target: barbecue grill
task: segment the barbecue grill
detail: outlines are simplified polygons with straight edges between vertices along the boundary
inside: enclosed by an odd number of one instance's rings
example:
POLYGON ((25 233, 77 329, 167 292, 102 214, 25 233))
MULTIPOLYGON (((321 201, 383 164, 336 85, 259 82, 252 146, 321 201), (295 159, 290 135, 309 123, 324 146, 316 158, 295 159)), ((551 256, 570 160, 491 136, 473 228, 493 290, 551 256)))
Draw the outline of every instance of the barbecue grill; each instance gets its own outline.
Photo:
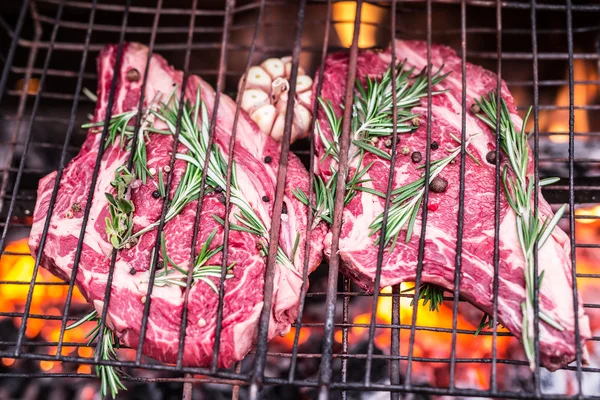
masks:
MULTIPOLYGON (((81 91, 96 88, 95 58, 105 43, 119 43, 118 63, 124 41, 140 41, 186 74, 198 74, 211 83, 220 94, 235 96, 237 81, 250 66, 272 56, 292 55, 292 83, 300 65, 311 73, 318 73, 327 55, 339 50, 350 51, 349 88, 353 85, 358 47, 385 47, 394 37, 415 38, 452 45, 462 59, 463 71, 467 60, 495 71, 514 93, 521 112, 533 105, 531 143, 534 152, 536 178, 558 174, 562 180, 542 190, 549 203, 569 203, 561 226, 570 233, 574 281, 589 288, 582 304, 577 302, 577 284, 564 294, 574 298, 575 316, 579 307, 585 307, 597 332, 600 327, 600 298, 593 291, 600 273, 594 264, 600 244, 595 203, 600 193, 598 176, 600 121, 600 5, 595 1, 388 0, 374 3, 303 0, 292 2, 274 0, 178 1, 24 0, 19 4, 0 5, 0 61, 0 223, 1 227, 0 294, 0 393, 23 398, 36 398, 27 388, 37 381, 45 388, 74 383, 82 399, 95 384, 94 365, 116 365, 129 373, 122 378, 127 387, 158 387, 162 392, 190 398, 367 398, 433 397, 438 396, 516 398, 600 398, 600 349, 590 365, 584 365, 579 345, 576 362, 553 374, 539 367, 539 343, 535 343, 537 368, 532 374, 512 335, 501 328, 479 332, 470 321, 468 304, 459 300, 462 235, 458 235, 454 293, 446 293, 447 322, 440 320, 411 300, 419 297, 420 275, 416 277, 416 293, 406 293, 400 285, 366 294, 339 273, 339 258, 333 258, 308 278, 305 270, 300 312, 294 328, 286 338, 267 343, 269 312, 262 312, 256 348, 232 369, 218 369, 215 358, 210 368, 184 367, 180 356, 176 365, 165 365, 144 357, 139 347, 124 350, 118 361, 103 361, 83 336, 71 340, 65 327, 89 311, 71 282, 49 279, 38 263, 18 264, 14 261, 29 254, 25 247, 12 245, 28 234, 38 179, 56 169, 60 172, 79 149, 86 131, 79 128, 95 105, 81 91), (35 300, 42 291, 55 306, 39 307, 35 300), (437 356, 423 348, 446 345, 448 353, 437 356), (582 88, 593 94, 581 103, 576 93, 582 88), (551 127, 547 120, 556 115, 563 128, 551 127), (469 382, 467 371, 479 371, 480 376, 469 382), (555 101, 561 89, 566 92, 566 102, 555 101), (464 344, 488 346, 483 352, 464 344), (589 75, 577 74, 583 64, 589 75), (436 376, 424 380, 425 370, 436 376), (43 334, 52 325, 54 334, 43 334), (586 125, 577 124, 585 116, 586 125)), ((310 138, 289 146, 292 118, 288 117, 283 141, 271 236, 277 239, 289 150, 299 155, 308 167, 312 167, 314 151, 310 138)), ((271 309, 276 245, 269 248, 264 297, 266 311, 271 309)), ((336 253, 340 233, 343 199, 340 182, 334 213, 332 255, 336 253)), ((495 211, 499 215, 500 171, 497 167, 495 211)), ((496 218, 495 267, 499 259, 499 222, 496 218)), ((349 123, 343 126, 342 149, 348 149, 349 123)), ((141 324, 145 333, 150 309, 147 305, 141 324)), ((594 335, 588 344, 592 354, 600 337, 594 335)), ((495 297, 492 320, 496 326, 498 301, 495 297)), ((344 109, 350 112, 352 97, 348 91, 344 109)), ((462 195, 457 223, 462 233, 462 195)), ((425 235, 421 235, 420 251, 423 255, 425 235)), ((76 260, 81 253, 83 240, 79 240, 76 260)), ((463 104, 463 136, 467 105, 463 104)), ((105 324, 107 306, 101 317, 101 327, 105 324)), ((377 258, 381 266, 383 246, 377 258)), ((580 341, 576 320, 576 344, 580 341)), ((463 94, 467 88, 463 72, 463 94)), ((341 169, 348 161, 341 158, 341 169)))

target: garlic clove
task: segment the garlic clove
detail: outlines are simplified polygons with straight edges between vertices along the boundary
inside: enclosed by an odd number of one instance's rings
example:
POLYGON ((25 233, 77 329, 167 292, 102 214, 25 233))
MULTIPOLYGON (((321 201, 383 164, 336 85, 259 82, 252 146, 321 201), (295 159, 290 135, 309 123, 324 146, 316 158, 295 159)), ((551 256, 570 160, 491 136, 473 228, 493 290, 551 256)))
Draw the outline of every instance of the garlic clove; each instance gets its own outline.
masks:
POLYGON ((270 76, 274 80, 277 78, 282 77, 285 73, 285 68, 284 63, 281 59, 275 58, 271 58, 264 61, 261 66, 270 76))
POLYGON ((274 106, 270 104, 266 104, 253 111, 251 115, 251 119, 258 125, 259 129, 263 132, 270 132, 272 128, 276 118, 277 114, 276 110, 274 106))
POLYGON ((279 77, 274 80, 271 85, 271 102, 274 103, 278 102, 278 101, 282 94, 287 92, 289 89, 289 84, 287 80, 283 78, 279 77))
MULTIPOLYGON (((271 130, 271 137, 280 143, 283 139, 285 127, 285 114, 278 114, 272 129, 271 130)), ((298 131, 295 125, 296 124, 292 124, 291 131, 291 137, 290 143, 293 143, 295 139, 298 135, 298 131)))
POLYGON ((279 99, 275 104, 276 109, 279 114, 285 114, 286 112, 288 99, 289 97, 289 93, 287 92, 283 92, 279 97, 279 99))
POLYGON ((284 132, 285 118, 285 114, 278 114, 274 124, 271 130, 271 137, 277 141, 277 142, 281 142, 283 137, 284 132))
POLYGON ((305 91, 297 95, 297 98, 300 104, 304 105, 307 108, 311 108, 312 104, 312 92, 310 89, 309 91, 305 91))
MULTIPOLYGON (((285 77, 289 79, 289 78, 291 75, 291 69, 292 65, 293 64, 289 63, 285 65, 285 77)), ((305 72, 303 68, 299 66, 297 76, 304 76, 305 74, 305 72)))
POLYGON ((296 93, 300 93, 308 91, 312 86, 313 82, 313 81, 309 76, 305 75, 302 75, 297 77, 296 86, 296 93))
POLYGON ((309 130, 311 119, 311 114, 308 109, 298 103, 295 107, 294 122, 298 129, 298 137, 305 137, 309 130))
POLYGON ((259 89, 250 89, 245 91, 243 95, 242 100, 241 106, 246 112, 251 113, 256 109, 264 104, 267 104, 269 101, 269 96, 263 91, 259 89))
MULTIPOLYGON (((251 89, 260 89, 267 93, 271 90, 271 86, 272 80, 268 73, 262 68, 258 66, 253 66, 249 68, 247 76, 246 90, 251 89)), ((242 80, 239 84, 241 85, 242 80)))

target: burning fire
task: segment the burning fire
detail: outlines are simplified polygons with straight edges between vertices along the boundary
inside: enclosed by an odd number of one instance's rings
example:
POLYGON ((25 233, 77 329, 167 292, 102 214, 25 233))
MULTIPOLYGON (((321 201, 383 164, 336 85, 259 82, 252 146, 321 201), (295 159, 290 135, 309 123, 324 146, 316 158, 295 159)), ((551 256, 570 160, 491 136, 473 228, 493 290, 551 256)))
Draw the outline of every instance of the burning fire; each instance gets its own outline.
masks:
MULTIPOLYGON (((558 133, 555 135, 551 135, 550 140, 557 143, 566 143, 569 139, 569 109, 559 109, 561 110, 540 111, 539 116, 539 128, 540 132, 558 133)), ((592 104, 599 94, 597 85, 586 83, 574 84, 573 90, 575 106, 582 106, 592 104)), ((597 81, 598 77, 596 68, 594 64, 582 59, 575 59, 573 65, 573 76, 575 81, 597 81)), ((574 110, 574 132, 590 132, 589 118, 587 110, 579 109, 574 110)), ((570 98, 569 85, 565 85, 559 88, 559 89, 553 104, 562 107, 568 107, 570 103, 570 98)), ((526 131, 533 131, 534 118, 530 118, 527 125, 526 131)), ((568 70, 565 75, 565 79, 568 79, 568 70)))
MULTIPOLYGON (((49 320, 31 317, 31 314, 54 316, 62 316, 65 300, 67 296, 68 286, 44 269, 40 268, 35 279, 36 284, 34 288, 25 334, 27 339, 34 340, 38 337, 48 342, 57 342, 60 336, 61 320, 49 320)), ((23 313, 36 261, 29 254, 27 239, 22 239, 8 244, 0 259, 0 280, 8 283, 0 284, 0 312, 5 313, 16 312, 23 313)), ((94 323, 89 323, 64 332, 64 342, 70 342, 87 343, 85 337, 94 323)), ((41 361, 39 366, 42 371, 61 371, 61 364, 48 361, 41 361)), ((76 287, 73 292, 72 306, 87 303, 76 287)), ((93 348, 79 347, 80 355, 92 356, 93 348)), ((62 347, 62 355, 72 354, 77 348, 70 346, 62 347)), ((16 329, 20 328, 22 318, 13 318, 13 323, 16 329)), ((12 365, 16 360, 3 358, 2 363, 7 366, 12 365)), ((48 347, 48 354, 56 355, 56 347, 48 347)))
MULTIPOLYGON (((358 48, 366 48, 376 46, 376 37, 379 25, 382 21, 385 15, 385 10, 381 7, 368 3, 363 3, 361 13, 361 21, 358 44, 358 48)), ((352 1, 335 2, 332 7, 333 21, 339 21, 334 24, 335 30, 343 47, 351 47, 354 29, 354 24, 356 12, 356 3, 352 1)))

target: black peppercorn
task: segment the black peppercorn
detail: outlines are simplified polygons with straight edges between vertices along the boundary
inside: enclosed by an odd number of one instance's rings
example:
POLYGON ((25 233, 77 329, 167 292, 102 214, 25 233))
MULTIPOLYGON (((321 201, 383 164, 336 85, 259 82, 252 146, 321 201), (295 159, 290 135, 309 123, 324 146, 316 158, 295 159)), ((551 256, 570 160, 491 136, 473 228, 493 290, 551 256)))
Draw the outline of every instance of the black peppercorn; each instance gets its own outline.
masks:
POLYGON ((221 193, 223 190, 224 189, 219 186, 218 185, 215 189, 216 194, 217 193, 221 193))
POLYGON ((267 164, 268 164, 272 161, 272 157, 271 156, 267 156, 264 158, 264 162, 267 164))
POLYGON ((136 269, 132 267, 129 272, 131 276, 132 275, 135 275, 137 271, 136 270, 136 269))
POLYGON ((486 155, 486 161, 491 164, 495 165, 496 163, 496 151, 494 150, 490 150, 486 155))
POLYGON ((287 211, 287 206, 285 202, 283 202, 282 209, 282 214, 287 214, 288 210, 287 211))
POLYGON ((73 203, 71 208, 73 212, 80 212, 82 209, 80 203, 76 202, 77 203, 73 203))
POLYGON ((388 149, 392 147, 392 139, 389 139, 385 140, 384 144, 387 149, 388 147, 388 149))
POLYGON ((262 200, 265 202, 269 202, 270 200, 268 196, 264 195, 263 197, 262 195, 262 200))
POLYGON ((416 151, 414 152, 413 152, 411 156, 411 160, 415 163, 418 163, 422 161, 422 156, 420 152, 416 151))
POLYGON ((164 262, 162 261, 158 261, 156 266, 156 270, 160 270, 164 268, 164 262))
POLYGON ((223 193, 219 193, 217 197, 219 201, 223 204, 226 204, 226 199, 224 194, 223 193))
POLYGON ((431 143, 430 148, 433 150, 437 150, 439 147, 438 143, 435 141, 431 143))
POLYGON ((448 185, 448 181, 446 179, 439 177, 435 177, 430 184, 430 190, 435 193, 442 193, 446 191, 448 185))
POLYGON ((140 74, 138 70, 134 68, 131 68, 127 73, 127 80, 131 82, 135 82, 139 81, 140 78, 140 74))
POLYGON ((471 111, 475 114, 479 113, 481 110, 479 106, 475 103, 471 106, 471 111))
POLYGON ((153 191, 152 193, 152 197, 156 199, 160 198, 161 196, 160 197, 160 192, 156 190, 157 191, 153 191))

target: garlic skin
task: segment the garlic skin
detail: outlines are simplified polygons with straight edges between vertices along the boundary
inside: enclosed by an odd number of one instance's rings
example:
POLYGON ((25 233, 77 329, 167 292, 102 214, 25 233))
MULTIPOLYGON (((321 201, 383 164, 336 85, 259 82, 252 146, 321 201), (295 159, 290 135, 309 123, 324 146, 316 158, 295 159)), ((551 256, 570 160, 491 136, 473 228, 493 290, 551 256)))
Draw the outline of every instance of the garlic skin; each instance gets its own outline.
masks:
MULTIPOLYGON (((285 117, 290 86, 289 78, 291 71, 291 56, 280 58, 271 58, 264 61, 258 66, 249 67, 248 74, 240 79, 238 88, 240 91, 243 80, 247 76, 245 90, 242 96, 242 108, 249 113, 250 117, 258 126, 260 130, 279 142, 283 139, 285 117)), ((312 103, 312 91, 313 79, 299 66, 296 84, 296 97, 294 105, 294 114, 291 135, 291 142, 308 136, 312 114, 309 110, 312 103)))

